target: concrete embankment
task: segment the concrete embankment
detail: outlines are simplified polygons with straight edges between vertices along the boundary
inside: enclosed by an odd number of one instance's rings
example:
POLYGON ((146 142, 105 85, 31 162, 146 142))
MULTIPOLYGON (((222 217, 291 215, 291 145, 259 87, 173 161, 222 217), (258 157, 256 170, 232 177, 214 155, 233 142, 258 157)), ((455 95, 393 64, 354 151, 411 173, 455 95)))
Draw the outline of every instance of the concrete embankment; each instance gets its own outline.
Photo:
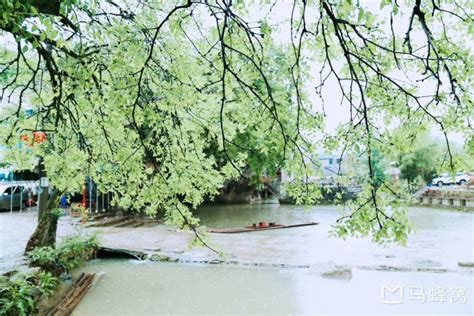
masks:
POLYGON ((427 188, 415 194, 415 203, 419 205, 439 208, 454 209, 470 211, 474 211, 474 189, 469 189, 466 187, 454 186, 452 187, 433 187, 427 188))

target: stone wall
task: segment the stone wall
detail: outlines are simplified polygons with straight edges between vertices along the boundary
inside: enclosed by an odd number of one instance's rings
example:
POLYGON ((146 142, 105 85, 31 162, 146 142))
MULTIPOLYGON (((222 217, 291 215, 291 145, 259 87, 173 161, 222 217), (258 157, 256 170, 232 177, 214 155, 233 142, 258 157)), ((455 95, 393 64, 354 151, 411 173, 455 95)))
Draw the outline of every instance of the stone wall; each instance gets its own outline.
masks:
POLYGON ((433 206, 439 206, 449 208, 459 209, 474 210, 474 190, 460 187, 455 187, 451 188, 427 188, 424 192, 417 196, 416 200, 418 204, 422 205, 433 206))

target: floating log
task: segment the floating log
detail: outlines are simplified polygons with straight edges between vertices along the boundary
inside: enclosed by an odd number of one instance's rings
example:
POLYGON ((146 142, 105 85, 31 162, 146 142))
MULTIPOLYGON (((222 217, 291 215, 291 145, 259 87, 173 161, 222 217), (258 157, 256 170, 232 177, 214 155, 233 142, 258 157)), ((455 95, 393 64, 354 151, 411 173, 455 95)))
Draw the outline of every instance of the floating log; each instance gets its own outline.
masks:
POLYGON ((316 222, 312 222, 308 223, 294 224, 289 225, 285 225, 277 224, 269 226, 262 227, 256 226, 257 227, 250 226, 242 228, 233 228, 213 229, 209 229, 208 232, 213 233, 239 233, 250 232, 266 230, 285 229, 289 228, 293 228, 307 226, 317 225, 320 223, 316 222))
POLYGON ((65 295, 58 304, 49 311, 47 313, 48 316, 63 316, 70 315, 81 300, 92 286, 94 282, 95 278, 95 273, 85 273, 83 272, 77 280, 76 280, 71 288, 65 295))

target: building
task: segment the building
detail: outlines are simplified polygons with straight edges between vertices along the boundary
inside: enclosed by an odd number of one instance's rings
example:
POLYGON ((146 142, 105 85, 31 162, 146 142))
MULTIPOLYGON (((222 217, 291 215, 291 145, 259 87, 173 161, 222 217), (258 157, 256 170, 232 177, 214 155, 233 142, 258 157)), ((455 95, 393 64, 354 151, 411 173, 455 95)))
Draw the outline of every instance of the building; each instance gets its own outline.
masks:
MULTIPOLYGON (((309 180, 316 183, 320 183, 326 185, 335 184, 337 176, 344 174, 344 168, 342 162, 341 156, 339 155, 320 154, 316 157, 319 164, 319 166, 313 165, 313 170, 321 169, 322 176, 311 176, 309 180)), ((281 182, 289 182, 293 180, 293 176, 282 170, 281 173, 281 182)), ((308 165, 312 162, 307 161, 308 165)))

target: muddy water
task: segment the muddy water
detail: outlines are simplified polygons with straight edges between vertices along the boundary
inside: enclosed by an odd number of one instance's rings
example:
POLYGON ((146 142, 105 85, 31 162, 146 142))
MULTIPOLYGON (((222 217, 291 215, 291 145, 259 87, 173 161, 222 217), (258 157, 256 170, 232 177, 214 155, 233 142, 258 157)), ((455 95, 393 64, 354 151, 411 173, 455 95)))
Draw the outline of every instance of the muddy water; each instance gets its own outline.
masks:
MULTIPOLYGON (((11 270, 20 265, 25 263, 25 259, 23 255, 26 244, 29 238, 34 231, 37 224, 37 212, 36 208, 29 208, 22 211, 6 212, 4 211, 0 212, 0 274, 11 270)), ((73 225, 74 220, 67 216, 59 218, 57 236, 62 237, 75 232, 73 225)))
POLYGON ((269 205, 237 205, 233 206, 213 206, 200 209, 198 213, 202 224, 208 227, 240 227, 264 220, 287 224, 303 222, 318 221, 320 225, 295 229, 255 232, 247 234, 225 235, 211 235, 210 239, 215 241, 221 249, 230 249, 237 259, 256 262, 288 262, 309 266, 305 268, 271 268, 222 265, 200 265, 173 263, 138 263, 131 261, 95 261, 84 269, 102 274, 99 280, 75 311, 75 315, 136 315, 165 314, 305 314, 328 313, 378 315, 386 313, 468 315, 473 315, 473 270, 457 266, 458 261, 473 261, 474 229, 474 214, 426 208, 411 208, 409 214, 415 230, 411 235, 407 247, 392 246, 382 247, 371 243, 370 239, 356 239, 350 238, 345 241, 327 237, 330 227, 340 215, 333 207, 304 207, 269 205), (324 278, 319 271, 328 261, 349 267, 353 278, 343 279, 324 278), (393 289, 400 287, 396 295, 386 295, 382 303, 383 286, 393 289))
POLYGON ((195 265, 172 263, 152 263, 138 264, 126 261, 99 261, 89 265, 85 270, 102 273, 98 281, 78 306, 72 315, 135 315, 180 314, 255 314, 259 315, 306 314, 381 315, 387 313, 417 314, 421 313, 453 315, 472 315, 472 279, 464 275, 456 273, 388 272, 353 270, 353 277, 350 281, 326 279, 305 269, 244 268, 213 265, 195 265), (402 286, 403 296, 385 296, 385 302, 391 302, 401 299, 402 303, 393 305, 382 302, 381 290, 385 285, 391 288, 402 286), (442 303, 430 299, 430 291, 432 287, 444 287, 448 289, 446 300, 442 303), (452 293, 450 288, 463 288, 467 291, 466 303, 452 301, 452 293), (410 294, 410 288, 416 286, 416 291, 422 287, 425 294, 424 301, 412 300, 415 296, 410 294))
POLYGON ((458 261, 474 261, 474 213, 470 213, 428 208, 410 208, 408 215, 413 226, 413 231, 410 236, 406 247, 394 245, 381 246, 373 243, 369 238, 350 238, 343 240, 336 238, 328 238, 328 233, 340 214, 333 206, 324 206, 304 207, 284 205, 237 205, 224 207, 214 206, 201 209, 197 214, 201 219, 201 223, 209 227, 239 227, 264 220, 286 224, 316 221, 320 225, 284 230, 269 231, 247 234, 240 234, 231 237, 233 241, 237 240, 243 244, 257 240, 255 247, 263 247, 263 252, 276 249, 274 258, 285 256, 284 260, 290 260, 294 263, 312 264, 323 261, 333 261, 339 264, 345 264, 375 267, 384 265, 400 267, 405 269, 416 268, 440 268, 452 270, 459 270, 458 261))

